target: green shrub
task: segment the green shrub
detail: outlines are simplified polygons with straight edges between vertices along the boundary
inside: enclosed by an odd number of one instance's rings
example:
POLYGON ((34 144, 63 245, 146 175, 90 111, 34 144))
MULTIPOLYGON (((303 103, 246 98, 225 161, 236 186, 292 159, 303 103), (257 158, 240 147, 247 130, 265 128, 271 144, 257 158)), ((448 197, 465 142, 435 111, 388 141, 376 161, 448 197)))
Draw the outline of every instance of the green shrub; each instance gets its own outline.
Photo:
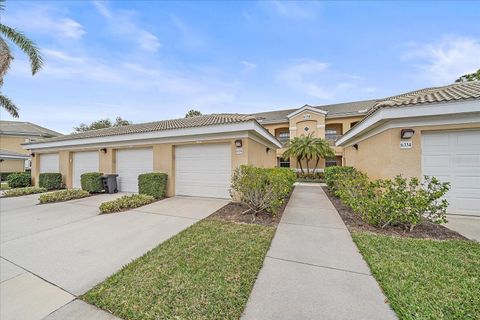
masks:
POLYGON ((248 206, 250 211, 252 211, 254 220, 257 213, 261 211, 267 211, 275 215, 293 189, 293 185, 296 180, 296 175, 293 170, 286 168, 260 168, 247 165, 242 165, 235 170, 232 176, 231 191, 232 198, 248 206))
POLYGON ((46 193, 39 196, 39 200, 41 204, 45 203, 60 202, 69 200, 78 199, 90 196, 90 193, 86 191, 79 189, 65 189, 67 190, 62 190, 46 193))
POLYGON ((131 195, 125 195, 119 198, 109 201, 102 203, 99 208, 101 214, 109 213, 118 212, 135 208, 154 202, 156 200, 153 196, 141 194, 135 194, 131 195))
POLYGON ((81 175, 81 186, 82 190, 88 191, 90 193, 99 193, 103 191, 103 184, 102 179, 103 173, 95 172, 88 172, 90 173, 85 173, 81 175))
POLYGON ((329 189, 366 222, 374 226, 383 228, 390 225, 403 227, 410 230, 425 221, 436 223, 446 223, 446 210, 449 204, 443 197, 449 189, 449 183, 443 183, 434 177, 425 176, 423 184, 416 178, 407 179, 400 175, 391 180, 383 180, 369 181, 368 176, 352 167, 333 167, 325 169, 325 178, 329 189))
POLYGON ((39 186, 48 190, 50 190, 61 189, 63 186, 61 173, 40 173, 39 176, 39 186))
POLYGON ((22 172, 18 172, 20 173, 11 173, 7 178, 8 184, 10 188, 20 188, 27 187, 31 186, 31 175, 28 173, 22 172))
POLYGON ((324 182, 324 173, 322 172, 309 173, 305 173, 297 172, 297 182, 324 182))
POLYGON ((139 194, 143 194, 152 196, 158 199, 165 197, 167 188, 167 183, 168 175, 164 173, 146 173, 138 175, 138 182, 139 194))
POLYGON ((6 190, 4 193, 4 197, 13 197, 27 195, 31 194, 42 193, 48 191, 44 188, 32 187, 26 187, 22 188, 19 188, 6 190))

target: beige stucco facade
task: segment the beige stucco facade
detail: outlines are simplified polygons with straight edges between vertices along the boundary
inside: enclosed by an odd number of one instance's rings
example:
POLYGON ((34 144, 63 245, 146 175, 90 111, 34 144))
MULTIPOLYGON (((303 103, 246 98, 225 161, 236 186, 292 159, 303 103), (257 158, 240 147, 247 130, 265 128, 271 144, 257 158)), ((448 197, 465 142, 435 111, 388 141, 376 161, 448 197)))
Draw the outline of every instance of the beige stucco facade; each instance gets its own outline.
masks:
POLYGON ((343 161, 343 165, 352 166, 368 174, 371 179, 382 179, 391 178, 397 175, 401 174, 406 177, 422 177, 421 161, 422 155, 422 134, 426 132, 435 131, 442 131, 480 128, 480 123, 471 123, 467 124, 446 125, 424 126, 408 126, 416 131, 411 140, 413 146, 409 149, 400 149, 400 143, 401 139, 400 134, 402 128, 395 128, 389 129, 367 138, 356 143, 358 150, 353 146, 344 147, 343 161))
POLYGON ((29 137, 27 136, 16 136, 4 135, 0 135, 0 149, 6 150, 18 153, 27 155, 29 154, 27 150, 23 149, 21 144, 25 143, 29 137))
MULTIPOLYGON (((243 138, 241 139, 216 139, 203 142, 202 144, 219 143, 229 143, 231 146, 231 155, 232 171, 239 166, 243 164, 249 164, 260 167, 274 167, 276 162, 276 149, 268 147, 252 138, 243 138), (240 150, 235 145, 236 140, 242 140, 242 147, 240 150)), ((62 175, 64 184, 67 188, 71 188, 73 183, 73 172, 72 168, 73 160, 73 154, 76 152, 91 151, 98 151, 99 155, 99 171, 103 173, 116 173, 116 151, 126 147, 116 147, 100 148, 87 148, 63 150, 57 151, 59 158, 59 170, 62 175)), ((144 144, 131 147, 128 149, 141 148, 153 148, 153 170, 157 172, 167 173, 168 177, 167 196, 173 196, 175 188, 175 146, 192 144, 192 142, 183 142, 181 143, 162 143, 144 144)), ((32 177, 34 185, 38 185, 38 179, 41 154, 52 153, 52 150, 43 150, 35 153, 32 163, 32 177)))
POLYGON ((23 160, 17 160, 4 159, 0 160, 0 172, 4 173, 5 172, 21 172, 25 170, 25 161, 23 160))

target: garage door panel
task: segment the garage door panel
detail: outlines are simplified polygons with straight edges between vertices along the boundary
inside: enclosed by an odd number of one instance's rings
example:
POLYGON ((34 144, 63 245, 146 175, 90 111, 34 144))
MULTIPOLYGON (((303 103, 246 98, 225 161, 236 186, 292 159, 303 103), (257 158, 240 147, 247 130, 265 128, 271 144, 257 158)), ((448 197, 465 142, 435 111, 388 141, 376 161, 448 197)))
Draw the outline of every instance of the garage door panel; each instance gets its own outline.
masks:
POLYGON ((54 154, 44 154, 40 155, 40 168, 39 172, 42 173, 58 173, 59 171, 59 157, 58 153, 54 154))
POLYGON ((151 172, 153 171, 153 148, 143 148, 141 149, 124 149, 116 151, 116 172, 118 175, 117 179, 119 191, 128 192, 138 192, 138 175, 151 172))
POLYGON ((204 145, 195 145, 177 146, 175 149, 175 191, 177 195, 181 195, 224 198, 229 198, 229 192, 231 173, 231 149, 230 144, 206 144, 204 145))
POLYGON ((99 155, 97 150, 92 152, 75 152, 73 155, 73 188, 81 188, 81 175, 88 172, 99 172, 99 155))
POLYGON ((448 213, 455 214, 480 215, 480 130, 465 130, 463 131, 427 132, 422 132, 422 174, 436 177, 443 182, 451 182, 450 191, 445 195, 450 204, 448 209, 448 213))

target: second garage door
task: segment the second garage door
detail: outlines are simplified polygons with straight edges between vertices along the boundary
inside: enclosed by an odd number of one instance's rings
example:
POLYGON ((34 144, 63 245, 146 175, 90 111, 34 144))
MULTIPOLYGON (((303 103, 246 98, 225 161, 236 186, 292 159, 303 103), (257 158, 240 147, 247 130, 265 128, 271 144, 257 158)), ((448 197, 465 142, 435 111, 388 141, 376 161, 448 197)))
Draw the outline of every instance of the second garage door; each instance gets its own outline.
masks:
POLYGON ((230 197, 229 193, 231 174, 231 149, 230 144, 207 144, 203 145, 193 145, 177 146, 175 149, 175 187, 176 195, 198 196, 205 197, 226 198, 230 197))
POLYGON ((40 157, 40 168, 39 172, 42 173, 58 173, 59 171, 59 157, 58 153, 54 153, 56 154, 41 154, 40 157))
POLYGON ((73 174, 73 188, 81 188, 81 175, 88 172, 99 172, 99 156, 98 151, 93 151, 91 152, 75 152, 73 155, 73 166, 72 170, 73 174))
POLYGON ((450 204, 447 212, 453 214, 476 215, 480 215, 480 130, 466 130, 462 131, 451 131, 422 133, 422 174, 436 177, 443 181, 447 181, 451 183, 451 187, 446 197, 450 204))
POLYGON ((119 191, 130 192, 138 192, 138 175, 144 173, 153 172, 153 152, 151 148, 146 148, 144 149, 133 149, 117 150, 116 155, 116 171, 118 175, 118 187, 119 191))

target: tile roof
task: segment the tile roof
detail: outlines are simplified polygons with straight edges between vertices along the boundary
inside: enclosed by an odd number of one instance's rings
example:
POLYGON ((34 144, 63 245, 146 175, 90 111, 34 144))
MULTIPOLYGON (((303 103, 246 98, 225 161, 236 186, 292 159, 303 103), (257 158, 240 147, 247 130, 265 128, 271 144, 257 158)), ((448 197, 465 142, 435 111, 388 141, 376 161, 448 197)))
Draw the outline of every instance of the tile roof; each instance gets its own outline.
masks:
MULTIPOLYGON (((323 110, 328 112, 327 117, 347 115, 364 115, 378 100, 365 100, 363 101, 358 101, 343 103, 326 105, 312 106, 312 107, 323 110)), ((252 114, 260 123, 264 124, 282 122, 288 122, 287 115, 299 109, 298 107, 293 109, 288 109, 276 111, 258 113, 252 114)))
POLYGON ((47 142, 73 140, 74 139, 91 138, 122 135, 137 133, 142 133, 160 131, 197 127, 218 125, 245 122, 255 120, 252 116, 240 114, 211 114, 194 117, 169 120, 165 120, 153 122, 136 124, 124 126, 93 130, 52 138, 33 141, 28 144, 34 144, 47 142))
POLYGON ((367 117, 374 113, 381 108, 387 108, 409 106, 423 104, 447 102, 480 99, 480 81, 471 81, 467 82, 455 83, 447 86, 427 88, 406 93, 379 100, 368 112, 366 116, 367 117))
POLYGON ((16 135, 14 134, 31 136, 52 137, 61 136, 62 134, 46 128, 40 126, 29 122, 9 121, 0 121, 0 134, 5 134, 16 135))

